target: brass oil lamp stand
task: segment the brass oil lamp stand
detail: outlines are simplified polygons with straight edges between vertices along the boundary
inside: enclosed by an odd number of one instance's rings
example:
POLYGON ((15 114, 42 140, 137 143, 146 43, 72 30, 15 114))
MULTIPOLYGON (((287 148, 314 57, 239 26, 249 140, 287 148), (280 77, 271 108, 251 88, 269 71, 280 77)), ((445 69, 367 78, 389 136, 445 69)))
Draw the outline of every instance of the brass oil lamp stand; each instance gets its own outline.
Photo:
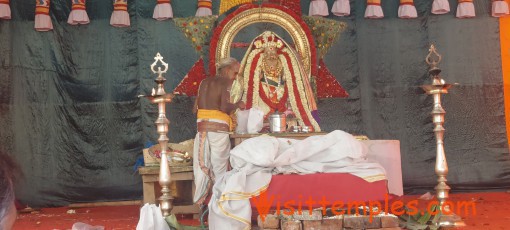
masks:
POLYGON ((441 94, 447 94, 452 85, 446 83, 439 74, 442 71, 436 66, 441 60, 441 56, 437 52, 433 44, 430 46, 429 53, 426 58, 426 62, 430 66, 429 73, 432 78, 432 85, 422 85, 421 88, 428 94, 433 96, 434 102, 432 112, 432 120, 434 124, 434 131, 436 139, 436 156, 435 171, 438 177, 438 184, 435 186, 436 194, 439 204, 439 208, 440 218, 436 224, 442 227, 447 228, 465 226, 464 221, 451 210, 447 202, 449 195, 450 187, 446 184, 447 180, 448 168, 447 161, 445 155, 443 138, 445 130, 443 126, 445 119, 445 111, 442 106, 441 101, 441 94))
POLYGON ((151 64, 151 69, 154 74, 159 74, 155 81, 157 84, 157 89, 152 88, 152 94, 148 96, 141 95, 140 97, 147 97, 151 103, 158 105, 158 117, 155 122, 159 136, 158 141, 161 148, 161 156, 159 178, 159 183, 162 189, 162 196, 159 198, 161 211, 164 217, 169 216, 173 207, 172 204, 173 198, 170 193, 171 175, 169 161, 170 157, 168 156, 167 149, 169 139, 167 137, 169 121, 166 117, 166 103, 170 103, 175 95, 166 93, 164 87, 164 83, 166 80, 162 75, 168 71, 168 64, 163 61, 163 57, 158 52, 155 58, 154 56, 155 62, 151 64), (154 69, 159 61, 165 67, 162 71, 160 66, 154 69))

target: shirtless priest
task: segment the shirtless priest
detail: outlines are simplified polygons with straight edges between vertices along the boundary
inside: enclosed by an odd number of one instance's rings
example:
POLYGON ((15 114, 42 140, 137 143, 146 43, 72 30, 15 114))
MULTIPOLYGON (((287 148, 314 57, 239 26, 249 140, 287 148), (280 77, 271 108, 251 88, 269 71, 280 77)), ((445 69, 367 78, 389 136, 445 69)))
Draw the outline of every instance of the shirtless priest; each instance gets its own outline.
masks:
POLYGON ((196 190, 194 196, 194 202, 201 206, 211 191, 215 178, 226 172, 229 160, 230 144, 229 134, 231 126, 231 119, 229 115, 233 110, 245 108, 245 103, 241 101, 234 104, 230 102, 230 89, 233 82, 238 74, 240 66, 238 61, 233 58, 226 58, 221 60, 217 65, 217 70, 218 76, 206 78, 201 82, 195 104, 195 108, 197 111, 197 128, 198 132, 195 138, 193 161, 193 165, 196 190))

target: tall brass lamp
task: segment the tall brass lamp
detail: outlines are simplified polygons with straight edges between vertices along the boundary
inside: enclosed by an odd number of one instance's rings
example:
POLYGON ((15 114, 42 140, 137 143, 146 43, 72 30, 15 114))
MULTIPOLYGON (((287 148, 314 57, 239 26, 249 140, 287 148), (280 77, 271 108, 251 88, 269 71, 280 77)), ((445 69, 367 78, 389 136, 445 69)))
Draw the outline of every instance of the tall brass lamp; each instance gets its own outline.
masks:
POLYGON ((447 94, 452 85, 446 83, 439 74, 442 71, 437 66, 441 60, 441 56, 437 52, 433 44, 431 45, 426 60, 427 63, 430 67, 429 74, 432 78, 432 85, 422 85, 421 88, 428 94, 433 96, 434 103, 431 114, 434 125, 434 131, 436 139, 436 156, 435 171, 438 177, 438 183, 435 188, 440 210, 440 216, 439 220, 436 224, 442 227, 456 227, 465 226, 464 222, 450 209, 450 206, 447 201, 449 194, 450 187, 446 184, 447 180, 448 168, 447 161, 445 155, 443 138, 445 130, 443 126, 445 119, 445 111, 442 106, 441 99, 442 94, 447 94))
POLYGON ((161 159, 159 177, 159 183, 162 189, 162 195, 159 199, 163 216, 169 216, 173 207, 172 204, 173 198, 170 193, 171 174, 170 172, 169 161, 170 157, 168 155, 167 148, 169 139, 167 137, 169 121, 166 117, 166 103, 170 103, 175 95, 166 93, 164 87, 164 83, 166 80, 162 75, 168 71, 168 64, 163 61, 163 57, 158 53, 154 58, 156 60, 151 65, 151 69, 154 74, 159 74, 155 81, 157 84, 157 89, 152 88, 152 94, 149 96, 145 96, 141 95, 140 97, 147 97, 151 103, 158 105, 158 117, 155 122, 159 136, 158 141, 161 148, 161 159), (158 62, 165 68, 162 70, 160 65, 155 69, 158 62))

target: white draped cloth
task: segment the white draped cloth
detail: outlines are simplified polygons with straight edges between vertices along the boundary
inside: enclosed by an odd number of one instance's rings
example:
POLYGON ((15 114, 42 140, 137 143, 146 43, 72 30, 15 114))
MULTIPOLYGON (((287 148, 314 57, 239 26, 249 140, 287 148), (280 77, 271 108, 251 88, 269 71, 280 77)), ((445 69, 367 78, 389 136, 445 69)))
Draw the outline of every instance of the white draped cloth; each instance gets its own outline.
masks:
POLYGON ((73 25, 84 24, 88 24, 90 21, 88 15, 86 11, 86 1, 84 0, 72 0, 72 10, 70 14, 67 23, 73 25))
POLYGON ((415 18, 417 17, 417 11, 413 0, 400 0, 400 3, 398 11, 398 17, 406 19, 415 18))
POLYGON ((331 11, 334 15, 339 16, 349 16, 350 14, 350 4, 349 0, 336 0, 333 5, 331 11))
POLYGON ((381 5, 381 1, 379 0, 367 0, 367 6, 366 8, 364 17, 367 18, 375 19, 379 19, 384 17, 384 14, 381 5))
POLYGON ((173 11, 170 0, 158 0, 153 13, 153 18, 160 21, 169 19, 173 18, 173 11))
POLYGON ((212 14, 212 0, 198 0, 198 8, 196 12, 196 17, 209 16, 213 15, 212 14))
POLYGON ((350 134, 338 130, 325 135, 312 136, 304 140, 277 138, 265 135, 245 140, 231 151, 230 162, 233 169, 217 179, 213 189, 213 194, 209 204, 209 229, 213 230, 218 229, 248 229, 251 225, 251 207, 249 198, 258 195, 268 187, 273 174, 282 173, 286 174, 293 173, 308 174, 317 173, 350 173, 371 182, 386 179, 384 169, 377 163, 371 163, 366 160, 367 148, 350 134))
POLYGON ((432 8, 431 12, 434 14, 445 14, 449 12, 450 12, 450 6, 448 0, 434 0, 433 5, 432 3, 432 8))
POLYGON ((0 19, 11 19, 11 12, 9 2, 9 0, 0 0, 0 19))
POLYGON ((456 17, 459 18, 470 18, 475 17, 475 10, 473 2, 468 0, 459 0, 459 3, 457 7, 456 17))
POLYGON ((36 3, 35 13, 34 26, 35 30, 40 31, 48 31, 53 30, 53 27, 51 19, 49 15, 50 4, 50 0, 37 0, 36 3))
POLYGON ((309 10, 309 16, 327 16, 329 15, 327 3, 325 0, 311 0, 309 10))
POLYGON ((115 27, 129 27, 130 25, 130 18, 128 12, 128 4, 127 0, 114 0, 114 10, 111 16, 110 20, 110 24, 115 27))
POLYGON ((492 2, 492 16, 495 17, 500 17, 509 15, 509 11, 508 4, 506 1, 502 0, 496 0, 492 2))

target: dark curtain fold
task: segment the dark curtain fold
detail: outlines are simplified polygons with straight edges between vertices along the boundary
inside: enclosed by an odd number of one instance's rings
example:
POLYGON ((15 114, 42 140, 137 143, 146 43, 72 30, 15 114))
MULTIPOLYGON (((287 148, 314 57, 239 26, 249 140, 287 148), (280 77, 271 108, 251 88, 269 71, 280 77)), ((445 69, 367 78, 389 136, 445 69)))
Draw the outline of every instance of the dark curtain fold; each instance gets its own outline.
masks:
MULTIPOLYGON (((23 167, 25 177, 18 189, 18 198, 32 206, 63 205, 76 202, 140 199, 143 190, 140 177, 134 173, 133 166, 145 143, 157 139, 154 123, 157 107, 136 97, 140 94, 148 94, 155 85, 154 76, 149 68, 156 53, 160 52, 170 67, 165 88, 170 92, 177 85, 199 57, 188 40, 171 21, 158 22, 151 18, 156 1, 129 0, 130 28, 114 28, 108 24, 113 7, 111 1, 88 0, 87 7, 91 23, 85 26, 71 26, 66 23, 72 2, 65 0, 52 0, 51 15, 55 30, 48 32, 36 32, 33 28, 35 1, 11 1, 13 20, 0 22, 0 150, 13 154, 23 167)), ((436 182, 434 171, 435 143, 430 114, 433 98, 422 93, 418 85, 431 83, 424 60, 430 43, 434 43, 443 57, 440 67, 446 81, 460 83, 443 98, 446 115, 445 147, 450 170, 448 178, 452 188, 457 191, 510 188, 510 167, 505 125, 498 20, 489 16, 491 1, 475 1, 477 17, 473 19, 454 18, 456 1, 451 0, 452 13, 445 15, 430 15, 430 0, 415 0, 420 18, 407 20, 397 18, 398 0, 383 1, 384 19, 378 20, 363 19, 366 2, 351 0, 352 15, 346 18, 330 17, 348 23, 348 28, 326 56, 325 63, 350 95, 348 99, 324 99, 319 102, 321 125, 326 132, 337 129, 368 136, 372 139, 397 139, 401 141, 402 167, 406 192, 420 192, 432 189, 436 182)), ((167 117, 171 120, 169 138, 174 142, 193 138, 195 130, 194 116, 191 112, 193 98, 179 97, 167 108, 167 117)), ((175 17, 194 16, 197 1, 173 0, 172 4, 175 17)), ((252 39, 247 32, 238 39, 248 42, 252 39)), ((303 12, 308 12, 308 1, 302 1, 303 12)), ((268 29, 267 24, 253 29, 268 29)), ((216 13, 219 1, 214 1, 216 13)), ((328 0, 330 8, 334 1, 328 0)))

